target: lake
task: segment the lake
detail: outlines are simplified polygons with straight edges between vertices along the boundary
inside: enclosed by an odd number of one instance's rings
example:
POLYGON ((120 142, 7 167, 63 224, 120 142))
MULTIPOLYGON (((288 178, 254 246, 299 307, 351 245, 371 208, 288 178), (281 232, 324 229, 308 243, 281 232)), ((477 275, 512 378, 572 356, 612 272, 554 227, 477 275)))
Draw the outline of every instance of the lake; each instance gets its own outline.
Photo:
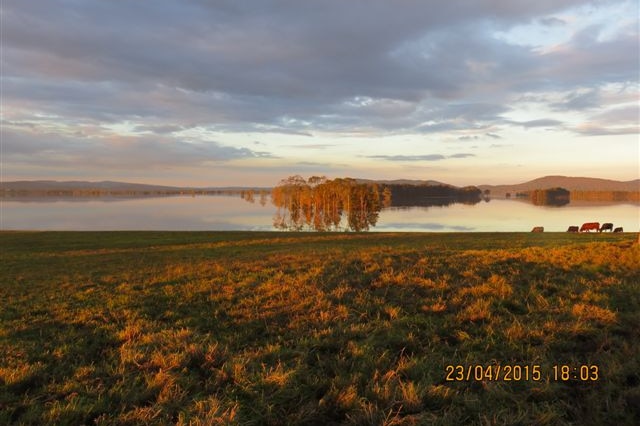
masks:
MULTIPOLYGON (((273 219, 276 209, 270 202, 262 205, 257 201, 251 204, 237 196, 174 196, 170 197, 113 198, 97 197, 59 199, 45 198, 36 199, 0 198, 0 229, 5 230, 262 230, 274 230, 273 219)), ((394 207, 382 209, 377 224, 371 231, 484 232, 506 231, 511 232, 529 232, 533 226, 544 226, 545 231, 565 232, 569 225, 580 225, 585 222, 612 222, 615 227, 622 226, 626 232, 640 230, 640 206, 636 204, 583 202, 573 203, 560 207, 537 206, 521 200, 492 199, 474 205, 454 204, 442 207, 394 207)))

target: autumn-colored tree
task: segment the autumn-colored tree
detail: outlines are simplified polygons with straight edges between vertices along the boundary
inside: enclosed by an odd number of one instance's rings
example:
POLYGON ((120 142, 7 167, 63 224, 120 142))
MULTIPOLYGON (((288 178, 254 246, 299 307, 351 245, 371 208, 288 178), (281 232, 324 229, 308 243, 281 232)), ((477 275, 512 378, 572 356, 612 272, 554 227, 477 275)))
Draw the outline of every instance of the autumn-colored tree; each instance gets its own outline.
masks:
POLYGON ((341 230, 363 231, 368 229, 376 223, 380 209, 380 195, 378 186, 374 184, 359 184, 354 179, 346 178, 338 178, 330 181, 323 176, 314 176, 305 181, 301 176, 293 176, 281 181, 272 191, 272 201, 278 208, 273 225, 279 229, 300 230, 305 228, 322 231, 341 230), (346 220, 346 225, 341 226, 344 215, 346 220))
POLYGON ((383 207, 387 208, 391 206, 392 200, 392 193, 390 188, 389 187, 385 187, 383 191, 382 197, 383 199, 382 201, 383 207))

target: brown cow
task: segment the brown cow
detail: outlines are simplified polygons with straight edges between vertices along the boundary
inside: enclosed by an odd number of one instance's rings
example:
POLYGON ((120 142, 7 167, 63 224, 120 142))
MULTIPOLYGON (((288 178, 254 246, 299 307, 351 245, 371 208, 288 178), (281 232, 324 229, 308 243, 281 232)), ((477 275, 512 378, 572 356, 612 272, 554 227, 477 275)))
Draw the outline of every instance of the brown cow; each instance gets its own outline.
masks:
POLYGON ((599 231, 600 227, 600 226, 599 222, 593 222, 591 223, 584 223, 580 228, 579 232, 589 232, 593 230, 594 231, 599 231))
POLYGON ((531 232, 539 233, 544 232, 544 227, 540 226, 536 226, 538 227, 534 227, 531 232))
POLYGON ((577 226, 569 226, 569 229, 568 227, 567 232, 573 233, 577 233, 579 231, 579 227, 577 226))
POLYGON ((620 233, 624 232, 623 229, 623 227, 617 227, 612 231, 615 233, 620 233))
POLYGON ((599 228, 599 232, 602 232, 607 230, 611 232, 613 231, 613 224, 611 223, 603 223, 600 229, 599 228))

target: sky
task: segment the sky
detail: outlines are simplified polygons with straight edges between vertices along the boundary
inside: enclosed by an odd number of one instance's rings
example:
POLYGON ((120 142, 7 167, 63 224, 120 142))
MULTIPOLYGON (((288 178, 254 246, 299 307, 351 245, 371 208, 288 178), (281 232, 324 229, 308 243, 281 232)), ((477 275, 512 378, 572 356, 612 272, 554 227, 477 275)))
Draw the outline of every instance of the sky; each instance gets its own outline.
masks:
POLYGON ((457 185, 512 184, 548 175, 586 176, 623 180, 640 178, 640 86, 639 3, 635 0, 474 0, 285 0, 156 0, 152 2, 103 0, 2 0, 0 36, 1 180, 113 180, 146 183, 205 186, 271 186, 289 175, 391 179, 432 179, 457 185))

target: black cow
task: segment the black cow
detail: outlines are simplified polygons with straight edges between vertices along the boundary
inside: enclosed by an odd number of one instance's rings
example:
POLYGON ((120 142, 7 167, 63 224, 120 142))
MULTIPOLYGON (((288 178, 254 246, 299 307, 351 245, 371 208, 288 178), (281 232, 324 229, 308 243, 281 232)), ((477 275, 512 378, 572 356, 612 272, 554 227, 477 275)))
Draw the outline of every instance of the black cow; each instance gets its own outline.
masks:
POLYGON ((568 227, 567 232, 573 233, 577 233, 579 231, 579 227, 577 226, 569 226, 569 229, 568 227))
POLYGON ((612 232, 613 230, 613 224, 611 223, 603 223, 599 230, 599 232, 607 231, 612 232))
POLYGON ((617 227, 612 231, 615 233, 620 233, 624 232, 623 229, 623 227, 617 227))

